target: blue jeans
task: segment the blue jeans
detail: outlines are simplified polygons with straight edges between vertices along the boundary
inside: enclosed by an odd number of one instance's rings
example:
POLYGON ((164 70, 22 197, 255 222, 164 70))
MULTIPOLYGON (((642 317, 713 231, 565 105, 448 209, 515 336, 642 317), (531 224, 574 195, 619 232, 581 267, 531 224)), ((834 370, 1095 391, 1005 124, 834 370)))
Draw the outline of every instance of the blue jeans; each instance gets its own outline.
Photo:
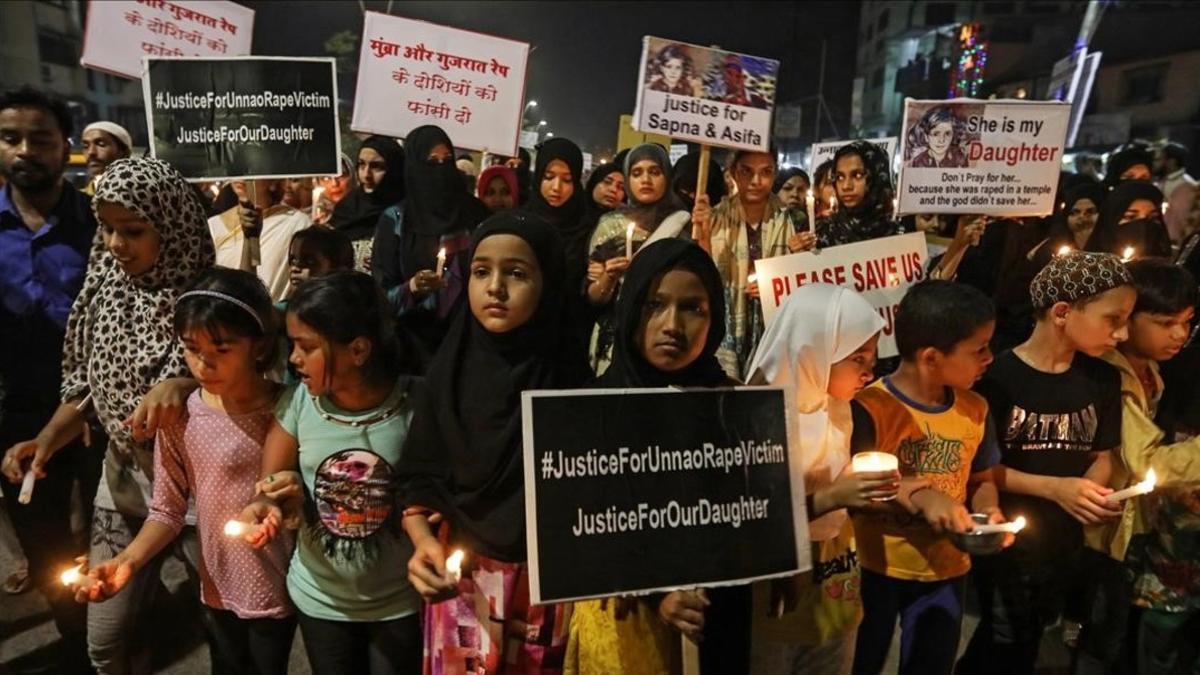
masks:
POLYGON ((865 616, 858 630, 853 675, 878 675, 883 671, 898 616, 901 632, 899 675, 948 675, 952 672, 960 638, 965 588, 965 576, 931 583, 891 578, 862 569, 861 589, 865 616))

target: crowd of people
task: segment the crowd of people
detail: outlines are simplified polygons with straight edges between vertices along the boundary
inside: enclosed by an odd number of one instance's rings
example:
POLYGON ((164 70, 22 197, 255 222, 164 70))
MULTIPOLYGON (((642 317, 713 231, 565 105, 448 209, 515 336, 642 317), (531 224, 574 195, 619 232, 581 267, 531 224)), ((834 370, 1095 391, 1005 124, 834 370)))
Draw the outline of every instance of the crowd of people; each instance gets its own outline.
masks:
POLYGON ((773 152, 736 151, 719 163, 694 152, 672 164, 661 145, 638 145, 587 171, 578 144, 558 137, 516 157, 457 155, 452 137, 436 125, 415 128, 402 140, 370 135, 337 177, 194 184, 164 161, 133 155, 129 132, 110 122, 91 123, 81 134, 93 180, 81 192, 62 179, 74 131, 67 107, 42 91, 26 88, 0 94, 0 439, 5 507, 27 565, 7 576, 5 592, 42 592, 61 636, 58 672, 146 673, 156 628, 146 622, 165 559, 176 556, 193 577, 214 673, 285 673, 298 626, 313 673, 672 673, 681 670, 681 636, 698 644, 701 673, 881 673, 898 623, 901 674, 1032 673, 1046 632, 1060 621, 1075 673, 1184 674, 1200 669, 1200 390, 1193 376, 1200 205, 1181 146, 1132 143, 1111 153, 1103 176, 1064 172, 1054 213, 1046 218, 895 217, 889 156, 870 141, 851 141, 812 173, 780 166, 773 152), (520 394, 531 389, 760 386, 785 386, 796 407, 814 569, 799 576, 746 585, 546 605, 530 602, 520 394), (908 232, 941 234, 951 241, 902 300, 893 325, 899 358, 875 358, 885 323, 871 303, 849 288, 811 283, 793 292, 764 326, 755 266, 759 260, 908 232), (991 555, 970 555, 954 542, 981 523, 1004 523, 1020 514, 1030 525, 991 555), (864 449, 897 454, 899 471, 853 472, 850 458, 864 449), (968 590, 976 594, 981 620, 960 659, 959 644, 968 590), (1155 491, 1122 501, 1109 498, 1154 471, 1155 491), (446 562, 453 548, 468 552, 460 573, 446 562), (65 587, 58 575, 74 565, 81 577, 65 587), (815 223, 804 208, 810 189, 816 196, 815 223))

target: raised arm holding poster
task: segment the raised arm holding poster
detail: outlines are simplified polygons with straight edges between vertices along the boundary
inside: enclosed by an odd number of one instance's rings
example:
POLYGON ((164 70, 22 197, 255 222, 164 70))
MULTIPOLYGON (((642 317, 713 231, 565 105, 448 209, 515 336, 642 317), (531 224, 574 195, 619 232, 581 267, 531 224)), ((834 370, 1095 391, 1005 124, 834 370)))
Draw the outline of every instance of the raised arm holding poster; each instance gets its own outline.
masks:
POLYGON ((924 279, 928 254, 925 235, 921 233, 909 233, 823 249, 815 252, 807 252, 759 260, 756 265, 765 325, 770 324, 776 311, 785 298, 798 288, 809 283, 822 283, 838 285, 857 291, 875 307, 885 322, 878 348, 878 357, 885 358, 898 355, 894 333, 895 312, 903 296, 911 286, 924 279))
POLYGON ((443 127, 458 147, 512 156, 516 156, 523 109, 526 66, 530 47, 525 43, 376 12, 365 12, 355 100, 351 129, 401 138, 414 128, 431 124, 443 127))
POLYGON ((340 173, 340 129, 338 121, 335 60, 331 58, 251 57, 222 59, 192 58, 147 59, 142 80, 151 156, 170 162, 188 179, 217 179, 336 175, 340 173))
POLYGON ((754 580, 795 574, 812 567, 800 463, 784 389, 756 387, 736 389, 698 390, 645 389, 526 392, 521 395, 524 434, 527 536, 531 601, 538 604, 589 598, 746 583, 754 580))
POLYGON ((643 45, 634 127, 639 131, 664 134, 671 138, 724 147, 762 151, 768 151, 776 84, 779 67, 778 61, 646 36, 643 45))
POLYGON ((84 66, 133 79, 142 77, 142 57, 174 57, 197 56, 228 57, 250 55, 255 11, 246 7, 223 0, 181 0, 174 2, 163 0, 106 0, 102 2, 89 2, 81 61, 84 66))
POLYGON ((933 101, 907 99, 902 127, 902 160, 899 183, 898 214, 959 213, 999 216, 1044 216, 1052 213, 1071 106, 1057 102, 960 99, 933 101))

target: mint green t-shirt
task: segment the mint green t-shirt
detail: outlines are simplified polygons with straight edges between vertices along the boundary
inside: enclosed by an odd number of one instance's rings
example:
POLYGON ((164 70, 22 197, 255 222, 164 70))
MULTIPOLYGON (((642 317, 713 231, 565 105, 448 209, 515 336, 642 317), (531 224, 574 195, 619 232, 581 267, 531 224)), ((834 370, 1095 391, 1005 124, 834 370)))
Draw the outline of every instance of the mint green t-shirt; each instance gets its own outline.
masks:
POLYGON ((410 615, 421 609, 421 599, 407 579, 407 563, 413 551, 410 541, 400 528, 400 515, 396 510, 394 473, 412 418, 410 379, 401 378, 384 404, 370 411, 349 414, 322 397, 319 409, 303 384, 287 388, 276 407, 276 418, 283 429, 298 441, 299 467, 307 490, 304 519, 287 577, 288 590, 294 604, 304 614, 315 618, 343 621, 383 621, 410 615), (325 419, 320 412, 343 421, 364 420, 397 408, 393 416, 362 428, 325 419))

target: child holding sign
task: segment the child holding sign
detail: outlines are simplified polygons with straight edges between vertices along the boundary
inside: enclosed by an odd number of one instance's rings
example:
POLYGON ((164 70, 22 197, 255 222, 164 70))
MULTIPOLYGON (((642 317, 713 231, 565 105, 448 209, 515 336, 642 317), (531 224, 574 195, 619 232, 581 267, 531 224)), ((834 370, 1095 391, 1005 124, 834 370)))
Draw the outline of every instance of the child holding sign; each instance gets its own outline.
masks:
POLYGON ((864 618, 858 633, 853 672, 857 675, 878 675, 883 668, 898 616, 901 627, 900 675, 948 675, 954 664, 961 628, 965 576, 971 564, 968 554, 956 548, 945 533, 965 533, 974 526, 965 504, 992 522, 1003 522, 991 469, 999 460, 999 449, 985 399, 969 390, 993 360, 988 345, 994 329, 994 311, 990 300, 975 288, 946 281, 926 281, 912 287, 901 302, 895 323, 901 363, 897 371, 858 393, 852 406, 853 424, 852 449, 895 453, 903 477, 929 480, 929 486, 914 490, 905 505, 885 512, 861 511, 853 515, 862 579, 864 618))
POLYGON ((848 673, 854 653, 855 634, 862 614, 859 570, 847 507, 863 507, 896 496, 899 475, 896 471, 854 473, 850 471, 851 399, 871 381, 876 349, 884 322, 871 304, 852 290, 827 284, 807 284, 785 299, 767 330, 749 368, 752 384, 769 384, 789 388, 798 410, 801 448, 812 543, 813 572, 755 587, 754 644, 751 673, 848 673))

